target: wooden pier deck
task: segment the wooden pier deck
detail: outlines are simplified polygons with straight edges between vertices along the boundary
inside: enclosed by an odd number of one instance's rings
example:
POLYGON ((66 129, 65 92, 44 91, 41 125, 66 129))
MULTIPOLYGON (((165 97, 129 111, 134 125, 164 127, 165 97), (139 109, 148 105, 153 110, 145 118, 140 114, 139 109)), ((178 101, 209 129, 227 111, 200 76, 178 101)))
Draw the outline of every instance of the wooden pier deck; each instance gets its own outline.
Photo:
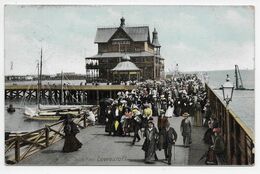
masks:
MULTIPOLYGON (((60 141, 57 143, 43 150, 38 152, 30 157, 15 165, 24 166, 37 166, 41 165, 46 166, 69 166, 102 165, 137 165, 168 166, 167 161, 164 160, 164 151, 157 151, 157 153, 159 160, 152 164, 144 164, 144 153, 141 149, 144 139, 132 146, 131 144, 133 137, 126 137, 108 136, 103 125, 97 125, 95 126, 91 126, 84 129, 77 135, 78 139, 83 143, 83 147, 78 151, 70 153, 62 153, 62 149, 64 140, 60 141)), ((195 132, 193 132, 194 144, 192 144, 190 148, 183 147, 182 141, 182 137, 180 131, 180 124, 183 117, 174 117, 170 119, 171 126, 173 126, 177 132, 178 136, 177 142, 175 148, 175 161, 173 155, 172 160, 172 166, 202 165, 204 165, 203 161, 198 162, 200 158, 207 149, 207 146, 203 145, 202 141, 202 137, 204 132, 203 128, 196 128, 195 132), (193 149, 192 154, 190 149, 193 149)), ((157 122, 157 117, 154 117, 155 122, 157 122)), ((172 150, 172 153, 174 153, 174 146, 172 150)))

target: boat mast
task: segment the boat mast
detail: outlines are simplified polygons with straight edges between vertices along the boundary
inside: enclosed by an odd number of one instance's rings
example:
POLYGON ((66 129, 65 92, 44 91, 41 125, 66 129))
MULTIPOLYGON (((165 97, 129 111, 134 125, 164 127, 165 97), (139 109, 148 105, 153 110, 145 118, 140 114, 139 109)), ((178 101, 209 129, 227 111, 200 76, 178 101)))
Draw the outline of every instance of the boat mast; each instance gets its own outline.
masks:
POLYGON ((241 85, 238 87, 242 89, 243 87, 244 89, 242 79, 239 69, 239 67, 237 66, 239 78, 241 85))
POLYGON ((235 73, 236 85, 236 89, 240 88, 239 87, 238 82, 238 76, 237 69, 237 65, 235 65, 235 73))
POLYGON ((40 89, 39 91, 40 87, 39 89, 40 84, 39 73, 40 75, 39 70, 40 72, 39 67, 39 62, 37 62, 37 70, 38 70, 37 74, 38 78, 36 79, 38 79, 37 88, 37 99, 36 104, 39 110, 39 105, 40 95, 39 97, 40 93, 40 89))
POLYGON ((39 83, 39 87, 38 85, 39 91, 39 99, 38 108, 40 108, 41 98, 41 93, 42 79, 42 47, 41 49, 40 64, 40 68, 39 83))
POLYGON ((60 93, 61 99, 61 103, 60 101, 61 105, 64 103, 63 98, 63 71, 61 71, 61 95, 60 93))

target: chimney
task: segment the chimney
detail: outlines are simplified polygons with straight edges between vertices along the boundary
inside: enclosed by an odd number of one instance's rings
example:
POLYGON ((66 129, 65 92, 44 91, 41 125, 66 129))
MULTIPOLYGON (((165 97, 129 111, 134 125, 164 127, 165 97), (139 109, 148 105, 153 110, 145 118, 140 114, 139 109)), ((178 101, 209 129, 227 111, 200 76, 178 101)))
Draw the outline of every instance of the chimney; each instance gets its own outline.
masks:
POLYGON ((120 28, 121 26, 123 28, 125 25, 125 20, 123 16, 120 20, 121 20, 120 28))

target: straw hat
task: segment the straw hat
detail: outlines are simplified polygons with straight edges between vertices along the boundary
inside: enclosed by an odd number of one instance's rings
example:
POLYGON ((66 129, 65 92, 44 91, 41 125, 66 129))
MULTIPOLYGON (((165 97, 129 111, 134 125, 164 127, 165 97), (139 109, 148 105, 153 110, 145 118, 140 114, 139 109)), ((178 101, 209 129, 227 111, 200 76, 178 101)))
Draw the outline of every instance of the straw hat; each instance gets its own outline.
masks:
POLYGON ((185 117, 189 117, 189 113, 185 112, 185 114, 184 112, 182 116, 185 117))
POLYGON ((144 107, 149 107, 151 106, 147 103, 143 104, 144 107))
POLYGON ((128 102, 126 100, 122 100, 121 99, 120 103, 124 104, 128 102))
POLYGON ((133 107, 133 109, 139 109, 137 105, 134 104, 133 107))

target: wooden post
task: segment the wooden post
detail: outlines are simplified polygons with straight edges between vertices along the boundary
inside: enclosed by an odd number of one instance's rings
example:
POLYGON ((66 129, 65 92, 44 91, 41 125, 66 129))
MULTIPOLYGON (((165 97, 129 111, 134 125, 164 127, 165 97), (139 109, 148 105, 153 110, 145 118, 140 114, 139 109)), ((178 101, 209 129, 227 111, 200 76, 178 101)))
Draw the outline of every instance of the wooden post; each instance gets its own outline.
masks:
POLYGON ((23 97, 26 98, 26 90, 23 90, 22 99, 23 97))
POLYGON ((82 100, 82 93, 80 89, 78 92, 78 101, 81 105, 83 101, 82 100))
POLYGON ((51 104, 52 101, 52 90, 50 89, 46 92, 48 92, 48 99, 51 104))
POLYGON ((45 91, 43 88, 41 91, 42 93, 41 94, 42 98, 41 96, 42 102, 44 101, 45 103, 46 99, 45 96, 46 98, 45 91))
POLYGON ((110 89, 109 93, 109 97, 112 98, 112 91, 110 89))
POLYGON ((19 90, 17 88, 16 95, 17 100, 19 97, 19 90))
POLYGON ((5 99, 9 98, 8 97, 8 93, 6 89, 5 91, 5 99))
POLYGON ((233 129, 233 136, 234 134, 233 138, 234 150, 234 155, 235 159, 233 161, 234 163, 233 164, 237 165, 239 160, 238 157, 238 149, 239 151, 238 147, 237 132, 237 126, 234 121, 233 123, 232 121, 233 129))
POLYGON ((226 107, 226 118, 227 132, 227 162, 230 166, 231 164, 231 159, 232 161, 231 157, 231 153, 230 142, 231 141, 230 136, 230 132, 231 134, 230 129, 230 118, 228 109, 226 107))
POLYGON ((97 97, 96 95, 96 100, 97 100, 96 104, 99 105, 99 91, 97 89, 96 93, 97 97))
POLYGON ((84 92, 85 98, 85 103, 87 106, 88 102, 88 92, 86 91, 84 92))
POLYGON ((66 96, 67 93, 65 89, 62 94, 62 92, 59 94, 64 96, 62 96, 63 100, 63 104, 67 104, 67 94, 66 96))
POLYGON ((10 93, 10 99, 13 99, 13 90, 11 90, 10 93))
POLYGON ((72 94, 71 90, 67 91, 69 92, 69 104, 72 104, 72 94))
POLYGON ((49 135, 50 129, 49 131, 49 126, 46 125, 45 128, 45 137, 46 141, 45 142, 47 148, 49 145, 49 135))
POLYGON ((86 122, 86 114, 84 112, 83 121, 83 125, 85 129, 87 127, 86 122))
POLYGON ((53 90, 53 95, 54 101, 57 101, 55 102, 60 103, 60 99, 59 101, 57 95, 57 90, 55 90, 57 89, 53 90))
POLYGON ((17 136, 15 144, 15 161, 18 163, 20 160, 20 136, 17 136))
POLYGON ((77 91, 75 90, 73 94, 74 96, 74 104, 78 104, 77 91))

